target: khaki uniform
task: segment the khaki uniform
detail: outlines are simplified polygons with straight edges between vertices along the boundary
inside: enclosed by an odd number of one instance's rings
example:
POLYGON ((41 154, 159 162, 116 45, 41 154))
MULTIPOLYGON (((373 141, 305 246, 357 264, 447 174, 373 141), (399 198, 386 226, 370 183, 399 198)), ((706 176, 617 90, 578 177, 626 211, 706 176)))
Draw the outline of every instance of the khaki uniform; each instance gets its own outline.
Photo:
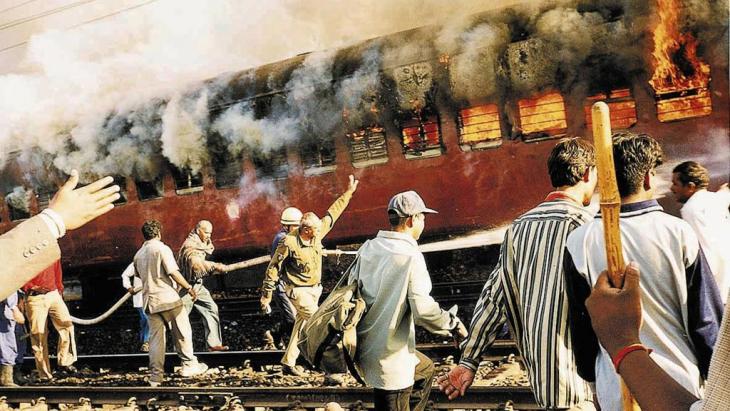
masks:
POLYGON ((272 293, 275 289, 281 271, 285 290, 287 295, 295 307, 297 312, 290 340, 281 363, 285 365, 294 366, 299 355, 299 350, 297 346, 300 333, 305 323, 317 309, 322 290, 321 284, 322 258, 322 239, 330 232, 334 225, 349 203, 352 194, 346 191, 329 208, 316 237, 307 242, 300 238, 298 229, 287 235, 279 244, 266 271, 263 287, 264 293, 272 293))

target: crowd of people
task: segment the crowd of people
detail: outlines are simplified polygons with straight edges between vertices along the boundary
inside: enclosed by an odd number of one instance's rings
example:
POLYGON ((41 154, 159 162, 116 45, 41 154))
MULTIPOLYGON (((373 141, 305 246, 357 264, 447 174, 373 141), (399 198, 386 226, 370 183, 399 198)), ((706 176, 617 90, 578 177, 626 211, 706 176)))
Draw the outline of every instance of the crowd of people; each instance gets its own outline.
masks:
MULTIPOLYGON (((430 295, 431 282, 426 263, 417 243, 426 225, 426 216, 434 212, 414 190, 395 194, 386 205, 390 226, 362 245, 346 280, 356 286, 367 308, 357 328, 358 350, 354 359, 364 381, 373 388, 376 410, 424 410, 436 371, 430 359, 415 350, 415 324, 435 334, 454 336, 461 344, 460 364, 436 379, 439 387, 450 398, 467 395, 482 357, 506 324, 517 343, 538 405, 549 410, 622 410, 621 377, 643 409, 723 409, 730 405, 727 378, 730 330, 721 325, 730 284, 730 191, 725 183, 717 192, 708 192, 709 172, 692 160, 674 167, 671 191, 682 205, 681 219, 665 213, 654 197, 657 185, 656 168, 664 162, 660 144, 649 135, 624 132, 613 135, 614 166, 621 200, 620 228, 626 267, 624 284, 618 288, 607 279, 602 214, 594 215, 587 209, 598 183, 593 145, 578 137, 558 141, 546 162, 553 191, 531 210, 515 219, 504 236, 497 265, 484 285, 468 330, 455 314, 440 307, 430 295)), ((0 385, 14 384, 13 365, 19 361, 15 335, 27 319, 39 379, 52 379, 47 346, 48 318, 59 333, 58 364, 65 372, 72 372, 76 354, 71 318, 62 298, 62 275, 57 240, 65 233, 110 210, 119 190, 108 178, 76 190, 75 172, 44 212, 0 237, 4 255, 13 260, 8 273, 18 278, 2 282, 4 317, 0 319, 0 385), (69 200, 81 203, 76 212, 69 209, 69 200)), ((214 251, 211 222, 202 219, 192 230, 176 255, 162 240, 162 225, 151 219, 141 226, 145 241, 122 276, 123 287, 133 294, 140 317, 140 348, 150 353, 150 386, 163 384, 167 324, 182 362, 180 373, 189 377, 208 370, 194 355, 189 315, 194 307, 201 315, 209 351, 228 351, 222 340, 218 307, 202 281, 209 275, 226 272, 225 265, 207 260, 214 251)), ((348 186, 322 217, 290 207, 281 212, 281 230, 274 237, 260 301, 262 311, 271 312, 270 303, 277 303, 283 316, 271 337, 277 344, 289 340, 281 362, 283 374, 305 375, 298 363, 300 335, 308 319, 318 310, 322 289, 322 241, 346 209, 360 182, 350 175, 348 186)), ((338 375, 327 375, 336 384, 338 375)))

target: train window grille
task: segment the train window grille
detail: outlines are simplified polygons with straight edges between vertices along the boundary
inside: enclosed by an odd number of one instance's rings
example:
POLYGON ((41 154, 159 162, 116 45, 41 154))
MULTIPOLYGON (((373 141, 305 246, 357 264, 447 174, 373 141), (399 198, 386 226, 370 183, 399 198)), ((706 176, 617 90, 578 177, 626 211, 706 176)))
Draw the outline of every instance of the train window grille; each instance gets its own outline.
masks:
POLYGON ((215 174, 215 182, 216 188, 223 188, 238 187, 242 174, 242 162, 240 158, 235 158, 229 155, 225 159, 215 162, 214 166, 215 174))
POLYGON ((9 219, 12 221, 16 221, 26 219, 30 217, 30 193, 21 187, 16 187, 14 190, 6 194, 5 199, 8 209, 9 219))
POLYGON ((519 100, 518 105, 522 134, 525 141, 536 141, 563 136, 567 129, 567 120, 564 99, 558 92, 549 92, 539 96, 519 100))
POLYGON ((434 115, 423 118, 417 118, 403 122, 402 135, 402 142, 404 154, 407 159, 427 158, 441 155, 443 151, 438 117, 434 115))
POLYGON ((379 126, 374 126, 347 134, 347 138, 353 166, 359 168, 388 162, 388 154, 384 128, 379 126))
POLYGON ((202 191, 203 189, 203 178, 201 172, 193 173, 189 168, 180 169, 173 166, 171 169, 175 186, 176 194, 181 195, 190 194, 202 191))
POLYGON ((254 166, 257 180, 274 180, 286 178, 288 174, 288 163, 286 150, 283 146, 282 148, 274 151, 265 153, 260 151, 254 152, 251 157, 251 160, 254 166))
POLYGON ((489 104, 471 107, 460 110, 457 120, 458 126, 460 147, 465 151, 481 149, 493 147, 501 145, 502 141, 502 134, 498 106, 495 104, 489 104))
POLYGON ((49 206, 51 200, 55 194, 55 189, 52 189, 40 187, 35 190, 36 194, 36 201, 39 212, 43 210, 49 206))
POLYGON ((113 184, 117 184, 120 188, 119 195, 120 195, 119 199, 115 200, 113 203, 116 205, 121 205, 127 203, 127 190, 126 177, 120 176, 113 176, 114 180, 113 184))
POLYGON ((588 97, 584 106, 584 111, 586 122, 586 126, 589 131, 592 127, 592 121, 591 110, 592 104, 598 101, 603 101, 609 106, 610 114, 610 121, 612 130, 616 130, 627 129, 634 125, 637 121, 636 104, 629 88, 612 90, 608 94, 601 93, 588 97))
POLYGON ((135 184, 137 191, 138 200, 142 201, 160 198, 163 196, 163 187, 162 178, 158 177, 153 180, 149 181, 135 180, 135 184))
POLYGON ((334 140, 330 138, 323 139, 312 139, 302 143, 300 152, 303 169, 305 175, 315 175, 334 171, 336 167, 336 157, 334 140))

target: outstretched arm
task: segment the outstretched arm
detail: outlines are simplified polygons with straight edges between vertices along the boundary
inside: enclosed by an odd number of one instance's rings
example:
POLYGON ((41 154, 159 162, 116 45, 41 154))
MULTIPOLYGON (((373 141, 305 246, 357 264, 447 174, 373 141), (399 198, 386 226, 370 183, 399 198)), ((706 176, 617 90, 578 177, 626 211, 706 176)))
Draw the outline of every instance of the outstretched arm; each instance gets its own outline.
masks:
POLYGON ((353 175, 349 175, 348 189, 328 208, 326 215, 322 218, 322 222, 320 234, 323 237, 332 229, 335 223, 349 204, 352 194, 356 191, 359 181, 355 179, 353 175))

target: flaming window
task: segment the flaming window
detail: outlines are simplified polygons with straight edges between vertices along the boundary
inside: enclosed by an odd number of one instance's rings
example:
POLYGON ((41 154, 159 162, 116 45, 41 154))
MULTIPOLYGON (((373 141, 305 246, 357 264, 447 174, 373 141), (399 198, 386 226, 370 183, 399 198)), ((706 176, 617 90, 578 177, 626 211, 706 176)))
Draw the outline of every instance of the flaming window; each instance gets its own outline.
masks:
POLYGON ((592 126, 591 109, 592 104, 598 101, 602 101, 606 102, 610 110, 610 121, 612 129, 627 129, 637 122, 636 104, 629 89, 618 89, 612 91, 607 95, 603 93, 588 97, 584 109, 586 121, 586 125, 589 130, 592 126))
POLYGON ((189 168, 182 169, 172 166, 171 170, 175 185, 176 194, 180 195, 185 194, 189 194, 202 191, 203 189, 203 178, 200 172, 194 174, 189 168))
POLYGON ((697 56, 697 40, 689 33, 680 33, 678 21, 680 8, 677 0, 658 0, 659 5, 658 10, 659 20, 653 34, 654 45, 653 58, 654 73, 649 83, 656 92, 658 121, 665 122, 708 115, 712 112, 711 101, 711 96, 708 89, 710 78, 710 67, 697 56))
POLYGON ((286 178, 288 173, 288 165, 286 149, 283 146, 282 148, 274 151, 265 153, 260 151, 252 152, 251 159, 256 171, 256 176, 258 180, 269 180, 286 178))
POLYGON ((537 140, 561 135, 565 133, 567 126, 564 98, 557 92, 551 92, 540 96, 528 99, 520 99, 518 103, 521 127, 526 140, 537 140))
POLYGON ((323 138, 311 138, 301 144, 300 155, 305 175, 313 175, 333 171, 336 166, 336 160, 334 139, 325 137, 323 138))
POLYGON ((353 166, 360 168, 387 162, 388 158, 387 148, 384 129, 379 126, 373 126, 351 133, 346 134, 352 159, 353 166))
POLYGON ((429 116, 424 116, 405 121, 403 125, 402 134, 402 143, 405 156, 410 159, 417 158, 424 158, 442 155, 442 143, 438 117, 434 115, 429 116))
POLYGON ((137 196, 140 201, 150 200, 152 199, 161 198, 163 195, 163 187, 162 178, 159 177, 153 180, 147 181, 135 180, 135 184, 137 191, 137 196))
POLYGON ((468 150, 492 147, 501 144, 502 136, 498 109, 496 104, 489 104, 463 109, 459 111, 458 121, 459 135, 459 139, 462 149, 468 150))

